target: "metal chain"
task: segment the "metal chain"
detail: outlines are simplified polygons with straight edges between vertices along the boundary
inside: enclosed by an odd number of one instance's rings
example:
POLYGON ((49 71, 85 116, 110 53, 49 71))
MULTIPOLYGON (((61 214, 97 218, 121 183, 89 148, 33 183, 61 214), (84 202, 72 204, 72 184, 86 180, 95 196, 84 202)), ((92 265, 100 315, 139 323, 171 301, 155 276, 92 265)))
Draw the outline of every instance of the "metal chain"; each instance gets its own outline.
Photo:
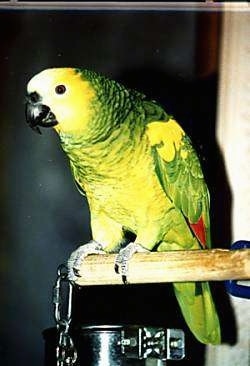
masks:
POLYGON ((71 366, 75 364, 77 360, 77 351, 74 345, 72 338, 69 333, 69 329, 71 321, 72 309, 72 300, 73 286, 68 277, 67 269, 66 265, 63 264, 58 267, 57 273, 57 277, 55 285, 53 288, 53 293, 54 315, 57 327, 59 334, 58 340, 58 344, 56 348, 56 356, 57 366, 71 366), (66 303, 66 312, 64 315, 62 309, 64 298, 66 303), (62 287, 63 283, 66 287, 67 295, 63 294, 64 291, 62 287))

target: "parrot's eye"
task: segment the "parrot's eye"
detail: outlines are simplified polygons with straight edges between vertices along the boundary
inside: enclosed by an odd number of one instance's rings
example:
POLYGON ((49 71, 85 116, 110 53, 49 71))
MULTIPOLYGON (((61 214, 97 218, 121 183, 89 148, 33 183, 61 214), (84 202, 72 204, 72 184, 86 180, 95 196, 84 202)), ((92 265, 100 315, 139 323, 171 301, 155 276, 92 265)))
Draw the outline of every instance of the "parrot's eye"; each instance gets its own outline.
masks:
POLYGON ((66 91, 66 87, 63 85, 57 85, 55 89, 55 92, 58 94, 64 94, 66 91))

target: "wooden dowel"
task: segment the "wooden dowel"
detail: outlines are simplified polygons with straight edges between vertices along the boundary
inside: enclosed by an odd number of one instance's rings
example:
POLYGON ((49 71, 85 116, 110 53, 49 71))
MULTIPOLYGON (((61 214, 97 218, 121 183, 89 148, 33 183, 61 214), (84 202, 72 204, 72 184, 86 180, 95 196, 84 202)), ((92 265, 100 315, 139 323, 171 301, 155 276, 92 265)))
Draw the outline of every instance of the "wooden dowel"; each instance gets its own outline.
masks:
MULTIPOLYGON (((233 250, 233 251, 221 249, 213 249, 210 250, 172 251, 157 253, 159 252, 140 253, 136 253, 129 262, 128 282, 131 284, 154 283, 191 281, 210 281, 233 280, 235 279, 242 280, 250 278, 250 249, 233 250)), ((92 285, 109 285, 122 284, 121 276, 115 273, 114 266, 115 254, 107 255, 89 255, 83 262, 80 269, 80 277, 75 283, 81 286, 92 285)))

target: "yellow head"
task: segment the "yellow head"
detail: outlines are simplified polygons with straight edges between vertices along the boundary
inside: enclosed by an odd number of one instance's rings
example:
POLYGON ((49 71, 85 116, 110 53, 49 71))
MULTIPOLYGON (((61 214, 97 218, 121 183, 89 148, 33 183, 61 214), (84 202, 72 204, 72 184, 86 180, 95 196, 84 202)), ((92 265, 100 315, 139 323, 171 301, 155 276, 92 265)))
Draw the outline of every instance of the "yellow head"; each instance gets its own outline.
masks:
POLYGON ((95 95, 95 91, 88 80, 84 80, 83 76, 77 69, 71 68, 51 68, 43 71, 33 77, 29 82, 27 88, 28 92, 26 114, 28 123, 34 128, 38 130, 38 125, 43 127, 52 126, 56 129, 58 133, 65 133, 73 134, 79 131, 83 131, 88 126, 88 122, 94 113, 92 106, 92 102, 95 95))

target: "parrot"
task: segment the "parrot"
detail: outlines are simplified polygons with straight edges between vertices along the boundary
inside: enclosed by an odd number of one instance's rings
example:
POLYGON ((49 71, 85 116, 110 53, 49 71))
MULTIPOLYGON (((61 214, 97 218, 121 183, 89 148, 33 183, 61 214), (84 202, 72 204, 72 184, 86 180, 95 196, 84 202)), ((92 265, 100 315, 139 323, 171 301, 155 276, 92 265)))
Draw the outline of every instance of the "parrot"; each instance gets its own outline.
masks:
MULTIPOLYGON (((162 106, 139 91, 128 88, 122 84, 97 72, 83 68, 65 67, 53 67, 41 71, 32 77, 27 84, 26 104, 25 111, 27 123, 32 129, 41 134, 41 128, 53 128, 58 135, 62 150, 66 153, 75 183, 81 194, 86 197, 89 208, 92 239, 75 250, 71 255, 68 262, 70 280, 75 281, 79 274, 79 267, 84 258, 91 254, 116 253, 115 271, 121 275, 125 284, 127 280, 129 259, 137 252, 150 251, 197 250, 211 248, 210 227, 210 198, 199 158, 189 137, 181 126, 162 106)), ((181 312, 189 328, 198 341, 205 344, 221 344, 220 322, 208 282, 174 282, 173 287, 181 312)))

